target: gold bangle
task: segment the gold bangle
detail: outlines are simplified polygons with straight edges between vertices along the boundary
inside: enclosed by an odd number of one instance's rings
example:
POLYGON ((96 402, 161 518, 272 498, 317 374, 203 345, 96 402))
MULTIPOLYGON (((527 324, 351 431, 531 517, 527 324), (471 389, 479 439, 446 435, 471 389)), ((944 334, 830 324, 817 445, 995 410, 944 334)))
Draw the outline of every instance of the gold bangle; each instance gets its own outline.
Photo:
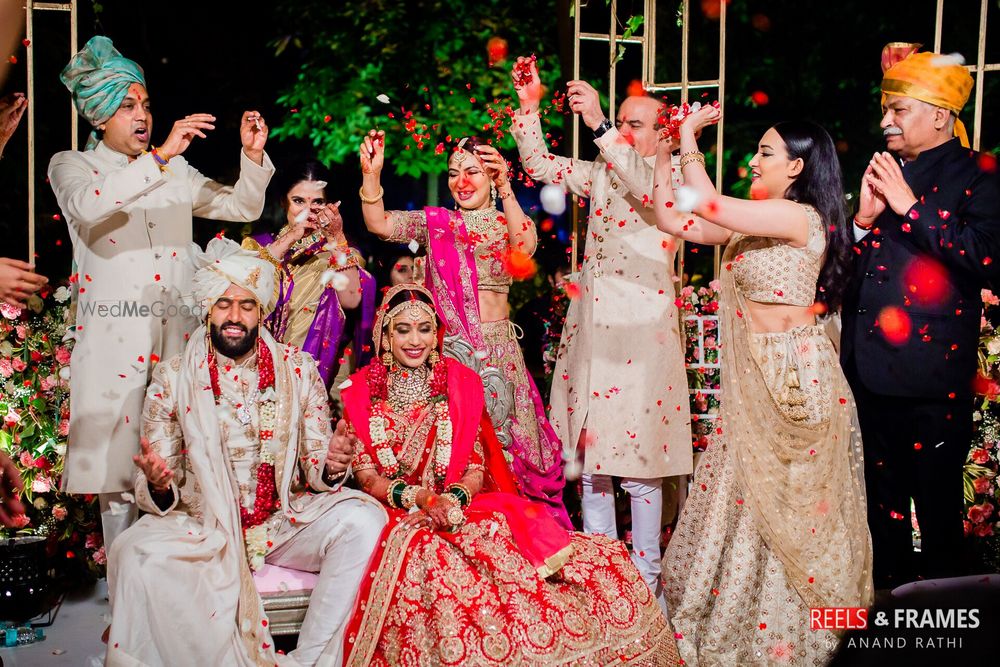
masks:
POLYGON ((359 194, 361 201, 365 204, 375 204, 383 198, 384 194, 384 188, 380 185, 377 195, 371 198, 367 197, 364 193, 364 186, 362 185, 359 189, 359 194))
POLYGON ((272 264, 279 272, 283 270, 283 268, 279 260, 276 259, 269 251, 265 245, 261 245, 259 249, 259 253, 260 258, 272 264))
POLYGON ((412 508, 416 503, 416 498, 419 492, 424 487, 413 485, 409 485, 402 491, 401 500, 402 508, 408 510, 412 508))
POLYGON ((690 151, 685 153, 680 156, 680 160, 684 160, 684 158, 695 155, 700 156, 704 159, 704 155, 700 150, 690 151))
POLYGON ((680 168, 682 169, 689 164, 695 163, 699 163, 705 166, 705 160, 702 154, 699 153, 690 157, 680 159, 680 168))

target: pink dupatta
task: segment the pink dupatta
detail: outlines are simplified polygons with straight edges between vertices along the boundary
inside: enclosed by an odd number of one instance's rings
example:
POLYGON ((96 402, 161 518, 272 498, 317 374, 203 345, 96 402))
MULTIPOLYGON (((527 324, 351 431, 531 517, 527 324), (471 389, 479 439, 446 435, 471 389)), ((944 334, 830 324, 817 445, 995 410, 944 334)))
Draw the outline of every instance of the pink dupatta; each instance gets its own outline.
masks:
MULTIPOLYGON (((473 244, 460 214, 438 207, 426 207, 428 260, 425 280, 426 286, 434 296, 435 307, 449 334, 460 334, 479 352, 485 351, 478 305, 478 279, 473 244)), ((562 473, 561 443, 546 415, 541 396, 530 375, 526 375, 541 440, 555 448, 555 458, 549 469, 541 469, 533 465, 524 454, 526 443, 515 440, 512 447, 514 471, 526 495, 544 501, 562 526, 569 528, 573 527, 561 500, 564 479, 562 473)))

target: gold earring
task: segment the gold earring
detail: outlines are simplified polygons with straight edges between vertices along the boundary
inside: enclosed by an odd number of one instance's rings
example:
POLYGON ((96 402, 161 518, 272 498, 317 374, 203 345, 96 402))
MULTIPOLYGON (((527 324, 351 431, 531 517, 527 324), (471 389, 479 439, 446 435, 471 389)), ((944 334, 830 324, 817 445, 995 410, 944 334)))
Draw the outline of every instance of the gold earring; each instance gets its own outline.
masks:
POLYGON ((391 367, 393 360, 393 356, 391 352, 391 339, 385 337, 382 342, 382 347, 384 351, 382 355, 382 363, 387 367, 391 367))
POLYGON ((491 202, 495 202, 497 195, 497 190, 494 184, 491 182, 490 186, 490 190, 491 202))
POLYGON ((440 356, 437 350, 432 350, 428 357, 428 361, 431 366, 436 365, 440 360, 440 356))

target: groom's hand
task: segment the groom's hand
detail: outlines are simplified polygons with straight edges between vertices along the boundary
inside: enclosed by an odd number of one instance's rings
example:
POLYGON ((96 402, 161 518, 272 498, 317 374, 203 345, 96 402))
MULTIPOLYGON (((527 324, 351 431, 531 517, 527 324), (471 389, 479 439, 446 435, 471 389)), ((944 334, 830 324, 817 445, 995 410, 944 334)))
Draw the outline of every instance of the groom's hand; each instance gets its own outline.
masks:
POLYGON ((342 474, 346 471, 353 459, 355 451, 354 443, 356 438, 348 434, 346 420, 340 419, 330 440, 325 463, 327 475, 332 478, 342 474))

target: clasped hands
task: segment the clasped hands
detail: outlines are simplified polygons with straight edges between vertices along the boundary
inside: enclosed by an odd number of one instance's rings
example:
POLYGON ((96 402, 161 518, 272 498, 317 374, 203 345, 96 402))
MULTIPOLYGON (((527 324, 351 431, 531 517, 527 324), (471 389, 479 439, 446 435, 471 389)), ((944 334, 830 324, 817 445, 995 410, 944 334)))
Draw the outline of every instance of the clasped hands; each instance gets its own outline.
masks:
POLYGON ((871 224, 885 209, 887 205, 898 215, 905 215, 918 201, 904 179, 900 165, 889 152, 875 153, 864 173, 861 186, 860 201, 857 217, 862 224, 871 224))

